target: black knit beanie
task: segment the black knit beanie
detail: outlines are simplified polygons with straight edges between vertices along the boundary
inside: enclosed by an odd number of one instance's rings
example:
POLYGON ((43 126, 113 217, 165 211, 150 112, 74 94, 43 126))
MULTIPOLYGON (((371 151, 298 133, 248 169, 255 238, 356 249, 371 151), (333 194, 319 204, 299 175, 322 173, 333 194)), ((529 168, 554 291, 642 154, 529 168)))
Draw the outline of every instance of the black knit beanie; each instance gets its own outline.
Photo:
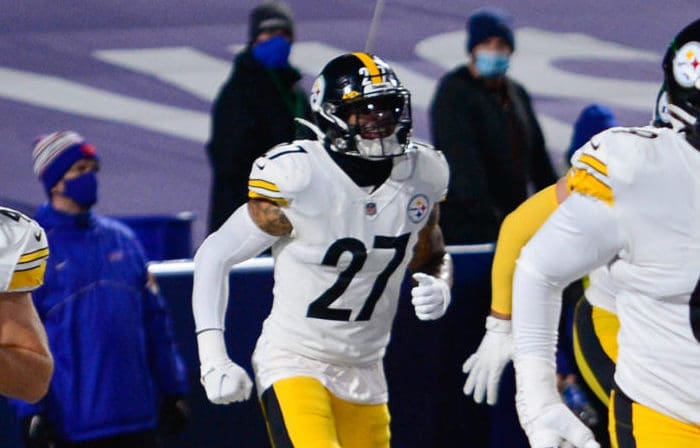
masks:
POLYGON ((287 31, 292 37, 294 34, 294 24, 291 10, 286 3, 279 1, 269 1, 253 9, 250 14, 249 19, 249 42, 253 42, 260 33, 268 30, 279 29, 287 31))

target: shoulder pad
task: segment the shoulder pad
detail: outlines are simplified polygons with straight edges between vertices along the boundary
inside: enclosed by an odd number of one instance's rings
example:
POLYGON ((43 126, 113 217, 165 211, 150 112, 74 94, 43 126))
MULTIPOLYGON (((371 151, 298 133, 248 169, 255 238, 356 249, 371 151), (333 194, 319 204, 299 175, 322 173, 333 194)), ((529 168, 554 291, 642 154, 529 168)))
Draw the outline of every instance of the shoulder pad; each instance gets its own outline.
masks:
POLYGON ((46 235, 44 231, 38 223, 20 212, 8 208, 0 207, 0 291, 9 292, 31 291, 42 285, 49 251, 46 235))
POLYGON ((663 130, 649 126, 645 127, 614 127, 597 134, 588 142, 574 153, 571 160, 572 167, 567 174, 567 183, 570 191, 574 191, 594 197, 612 205, 614 201, 611 179, 612 176, 621 181, 629 181, 638 167, 646 160, 645 152, 651 142, 658 137, 663 130), (609 173, 612 159, 616 160, 614 173, 609 173))
POLYGON ((433 148, 433 146, 420 142, 412 142, 411 147, 417 154, 417 165, 418 175, 433 186, 439 200, 442 201, 446 197, 450 174, 449 167, 443 153, 433 148))
POLYGON ((288 206, 292 199, 309 185, 311 177, 311 165, 305 144, 297 143, 280 145, 274 147, 253 163, 248 184, 250 198, 270 200, 282 206, 288 206))
POLYGON ((611 145, 606 136, 611 130, 608 130, 596 135, 574 153, 571 159, 571 167, 567 174, 567 186, 570 191, 590 196, 598 199, 610 205, 614 202, 613 194, 608 175, 608 158, 611 145))

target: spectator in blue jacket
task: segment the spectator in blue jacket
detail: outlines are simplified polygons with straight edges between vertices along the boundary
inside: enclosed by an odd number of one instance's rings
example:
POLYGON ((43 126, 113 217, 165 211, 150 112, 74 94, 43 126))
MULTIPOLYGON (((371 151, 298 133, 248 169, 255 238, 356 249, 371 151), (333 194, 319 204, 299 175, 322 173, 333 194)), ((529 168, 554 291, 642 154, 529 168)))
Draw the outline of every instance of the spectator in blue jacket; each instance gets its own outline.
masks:
POLYGON ((75 132, 65 131, 50 134, 39 139, 33 149, 34 170, 43 184, 49 199, 39 210, 35 218, 46 230, 51 252, 43 286, 34 293, 35 305, 47 331, 49 343, 55 358, 55 373, 47 396, 37 404, 16 403, 19 416, 25 425, 25 436, 29 446, 78 447, 159 447, 158 426, 164 419, 180 427, 186 422, 187 407, 182 399, 188 388, 183 361, 174 342, 171 321, 154 279, 148 274, 143 250, 134 233, 121 223, 93 212, 91 208, 97 201, 97 174, 99 163, 95 148, 75 132))

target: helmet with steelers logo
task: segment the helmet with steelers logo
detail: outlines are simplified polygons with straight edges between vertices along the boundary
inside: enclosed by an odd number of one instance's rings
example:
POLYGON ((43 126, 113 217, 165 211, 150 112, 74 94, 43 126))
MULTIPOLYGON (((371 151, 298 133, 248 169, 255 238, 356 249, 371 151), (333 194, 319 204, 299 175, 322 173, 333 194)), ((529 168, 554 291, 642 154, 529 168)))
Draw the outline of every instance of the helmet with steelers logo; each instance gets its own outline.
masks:
POLYGON ((403 154, 408 146, 412 124, 410 94, 401 84, 393 69, 377 56, 368 53, 356 52, 336 57, 325 66, 313 85, 310 99, 310 103, 316 124, 326 137, 331 149, 344 153, 372 159, 392 157, 403 154))
POLYGON ((664 79, 668 96, 668 104, 667 109, 674 128, 678 128, 685 133, 688 141, 700 150, 700 18, 679 32, 669 46, 663 60, 664 79))

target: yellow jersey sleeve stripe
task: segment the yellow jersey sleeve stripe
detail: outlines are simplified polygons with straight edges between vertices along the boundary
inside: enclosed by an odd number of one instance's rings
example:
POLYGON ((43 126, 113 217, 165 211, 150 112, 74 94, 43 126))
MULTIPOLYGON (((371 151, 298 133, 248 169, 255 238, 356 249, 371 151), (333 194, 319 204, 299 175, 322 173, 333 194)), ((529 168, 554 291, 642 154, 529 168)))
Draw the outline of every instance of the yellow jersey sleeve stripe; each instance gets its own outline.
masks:
POLYGON ((42 263, 32 269, 21 271, 15 271, 13 275, 7 291, 26 291, 35 289, 39 287, 43 284, 45 270, 46 268, 46 263, 42 263))
POLYGON ((586 170, 580 169, 572 168, 567 177, 567 187, 570 191, 574 191, 584 195, 590 196, 601 200, 611 206, 614 204, 614 198, 612 188, 586 170))
POLYGON ((594 157, 589 154, 582 154, 578 160, 581 163, 591 167, 591 168, 607 177, 608 173, 607 165, 598 159, 594 157))
POLYGON ((371 57, 367 53, 361 52, 356 52, 352 54, 360 59, 367 68, 369 72, 370 79, 373 84, 377 84, 382 81, 380 72, 377 66, 371 57))
POLYGON ((265 180, 259 179, 250 179, 248 183, 249 187, 258 188, 274 192, 280 192, 279 187, 275 184, 271 182, 265 180))
POLYGON ((287 207, 289 204, 286 198, 279 198, 267 196, 256 192, 249 189, 248 197, 252 199, 258 199, 270 201, 275 203, 283 207, 287 207))
POLYGON ((49 248, 43 248, 38 250, 24 254, 18 259, 18 264, 30 262, 38 260, 42 258, 46 258, 49 254, 49 248))

